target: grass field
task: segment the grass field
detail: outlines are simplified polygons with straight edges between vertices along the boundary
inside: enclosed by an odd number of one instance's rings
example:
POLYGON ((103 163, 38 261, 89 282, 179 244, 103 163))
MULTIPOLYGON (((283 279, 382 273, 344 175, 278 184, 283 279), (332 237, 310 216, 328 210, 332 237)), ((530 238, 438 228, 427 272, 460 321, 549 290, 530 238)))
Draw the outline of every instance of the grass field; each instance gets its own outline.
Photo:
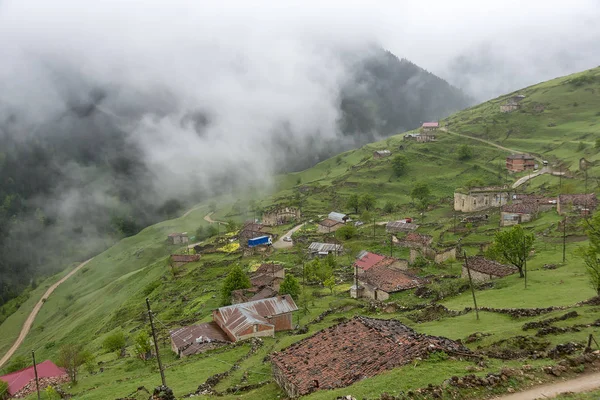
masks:
MULTIPOLYGON (((348 212, 354 220, 360 218, 345 206, 350 195, 370 193, 376 195, 375 223, 411 216, 420 225, 419 232, 432 235, 437 246, 446 247, 461 243, 468 255, 477 254, 499 228, 499 210, 488 210, 489 220, 468 226, 460 222, 462 215, 453 211, 453 190, 479 181, 487 185, 513 183, 520 175, 505 174, 504 163, 508 151, 451 133, 460 133, 496 142, 504 146, 534 153, 567 170, 570 177, 540 176, 519 188, 519 192, 554 194, 584 191, 586 184, 578 165, 581 156, 595 164, 588 170, 588 190, 598 191, 598 149, 594 148, 600 119, 600 100, 593 94, 600 89, 600 68, 572 77, 563 78, 518 91, 526 96, 521 110, 503 115, 498 109, 507 97, 498 98, 445 119, 450 133, 439 132, 435 143, 406 142, 401 134, 339 155, 304 171, 276 177, 271 193, 254 187, 216 200, 215 220, 240 222, 256 215, 248 205, 253 201, 264 207, 274 204, 300 204, 307 227, 294 235, 295 248, 243 258, 240 252, 203 254, 200 261, 186 265, 175 276, 167 265, 167 256, 183 248, 166 244, 166 236, 172 232, 193 232, 209 223, 203 218, 211 211, 211 202, 199 204, 186 216, 151 226, 105 251, 57 289, 42 308, 28 337, 16 355, 26 356, 34 348, 39 359, 55 359, 63 343, 82 344, 102 362, 103 373, 82 371, 79 384, 66 389, 78 399, 102 399, 128 396, 141 386, 151 389, 161 382, 154 362, 144 362, 133 357, 118 358, 102 349, 102 342, 111 332, 122 331, 129 337, 128 354, 133 354, 133 337, 148 326, 144 299, 149 297, 156 315, 168 383, 179 397, 192 392, 210 376, 240 365, 214 387, 227 398, 261 399, 283 397, 284 393, 273 383, 267 355, 331 325, 340 318, 361 315, 399 319, 420 332, 462 340, 477 332, 490 335, 468 346, 475 350, 518 335, 534 336, 536 331, 522 331, 522 324, 562 315, 574 309, 580 316, 554 324, 559 327, 589 324, 600 318, 598 306, 576 306, 578 302, 594 296, 582 260, 575 255, 577 248, 587 243, 580 226, 569 226, 566 263, 562 264, 562 232, 556 228, 561 217, 549 210, 523 226, 536 235, 535 252, 528 260, 528 288, 516 274, 494 282, 493 287, 480 287, 476 293, 479 306, 505 308, 565 307, 545 315, 518 319, 494 312, 481 312, 477 321, 473 311, 457 316, 440 315, 438 319, 418 323, 412 313, 369 311, 365 301, 348 299, 353 254, 362 249, 408 258, 408 249, 392 247, 384 226, 367 223, 359 228, 357 237, 342 241, 348 252, 337 259, 335 294, 318 285, 306 287, 307 295, 298 301, 302 310, 294 315, 294 322, 308 326, 307 334, 278 333, 275 338, 265 338, 261 347, 247 358, 251 346, 228 347, 178 360, 170 350, 167 329, 211 319, 211 310, 219 306, 221 281, 235 263, 246 269, 259 262, 272 261, 283 263, 288 273, 301 277, 300 254, 311 240, 322 240, 327 236, 315 233, 315 222, 332 210, 348 212), (386 148, 405 157, 409 168, 400 178, 393 175, 391 158, 373 160, 372 151, 386 148), (431 205, 422 214, 409 195, 416 183, 427 183, 431 190, 431 205), (458 160, 457 147, 468 143, 474 154, 470 160, 458 160), (240 385, 265 384, 249 391, 225 393, 240 385), (337 311, 316 324, 310 321, 332 307, 337 311), (590 75, 589 82, 577 87, 572 79, 590 75), (383 205, 388 202, 394 206, 392 212, 383 212, 383 205), (558 264, 558 268, 550 270, 541 268, 546 264, 558 264)), ((348 388, 314 393, 306 398, 322 399, 351 394, 358 398, 376 398, 385 391, 392 394, 433 384, 439 384, 452 375, 464 375, 471 362, 451 360, 432 362, 425 360, 359 382, 348 388)), ((18 311, 0 325, 0 352, 7 349, 18 333, 23 320, 46 287, 63 275, 59 274, 40 285, 18 311)), ((473 305, 470 291, 455 291, 457 279, 442 278, 435 289, 446 294, 438 301, 450 310, 461 311, 473 305)), ((570 341, 584 342, 589 334, 600 335, 599 327, 589 326, 574 332, 545 336, 549 346, 570 341)), ((461 275, 461 262, 449 262, 439 265, 430 264, 413 272, 423 276, 461 275)), ((390 300, 402 305, 426 304, 434 300, 418 297, 411 291, 394 294, 390 300)), ((487 367, 478 373, 494 372, 506 365, 519 367, 524 360, 502 361, 489 358, 487 367)), ((526 360, 539 368, 553 360, 526 360)), ((294 224, 273 228, 279 236, 294 224)))

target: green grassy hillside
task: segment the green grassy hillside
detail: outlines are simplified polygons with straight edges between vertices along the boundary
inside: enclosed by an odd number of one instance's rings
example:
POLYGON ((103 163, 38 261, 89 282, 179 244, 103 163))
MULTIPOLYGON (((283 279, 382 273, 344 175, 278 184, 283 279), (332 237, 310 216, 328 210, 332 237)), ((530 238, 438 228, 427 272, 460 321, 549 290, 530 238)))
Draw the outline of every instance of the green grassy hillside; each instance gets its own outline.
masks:
MULTIPOLYGON (((98 365, 81 373, 80 382, 67 390, 80 399, 103 399, 127 396, 142 385, 152 388, 161 382, 153 361, 144 362, 133 357, 133 339, 141 329, 148 329, 144 299, 148 296, 157 315, 161 349, 166 367, 167 382, 179 397, 192 392, 210 376, 232 369, 231 373, 213 387, 227 398, 265 399, 285 395, 271 380, 270 363, 264 357, 344 318, 359 314, 399 319, 419 331, 463 340, 477 331, 489 336, 468 346, 487 348, 502 340, 519 335, 534 336, 537 331, 522 332, 523 323, 561 315, 572 308, 578 312, 577 318, 559 322, 556 326, 586 325, 600 318, 598 306, 575 304, 596 294, 589 285, 582 260, 575 255, 576 249, 587 242, 580 225, 568 225, 567 263, 562 264, 562 233, 557 224, 561 219, 554 210, 545 212, 524 227, 535 234, 535 252, 529 259, 528 289, 521 278, 511 276, 477 288, 480 306, 526 308, 556 306, 566 308, 541 316, 515 319, 495 312, 482 312, 479 322, 471 311, 454 317, 450 312, 425 319, 419 311, 404 312, 369 306, 367 301, 350 299, 347 291, 351 283, 353 252, 363 249, 389 254, 391 242, 383 226, 367 222, 353 239, 341 240, 349 252, 336 260, 334 293, 319 285, 308 285, 298 302, 302 309, 293 319, 309 330, 304 333, 279 333, 254 350, 248 343, 178 360, 170 350, 167 329, 210 320, 211 310, 220 305, 220 288, 224 277, 235 263, 246 269, 263 261, 281 261, 290 275, 302 276, 303 251, 310 241, 325 239, 315 231, 317 218, 334 210, 352 213, 346 203, 351 194, 374 194, 377 203, 372 213, 376 223, 411 216, 421 225, 419 232, 432 235, 437 246, 453 246, 460 242, 469 255, 477 254, 499 228, 499 210, 487 210, 489 220, 480 224, 464 224, 453 210, 453 190, 479 182, 486 185, 513 183, 520 175, 507 174, 503 164, 510 151, 465 136, 484 139, 508 148, 534 153, 570 171, 568 179, 544 174, 519 187, 518 191, 554 195, 560 192, 582 192, 586 183, 578 169, 578 158, 598 161, 599 148, 595 148, 600 116, 600 68, 548 82, 515 93, 527 95, 520 110, 505 115, 498 110, 506 96, 456 114, 441 123, 449 124, 448 131, 440 131, 434 144, 405 141, 400 134, 326 160, 307 170, 277 177, 271 194, 249 189, 226 199, 199 204, 187 215, 149 227, 96 256, 88 265, 58 288, 45 303, 17 356, 26 356, 34 348, 40 359, 56 359, 61 346, 68 343, 81 344, 101 361, 104 372, 98 373, 98 365), (175 275, 167 265, 167 256, 184 248, 166 244, 166 235, 178 231, 193 232, 210 224, 203 218, 216 206, 212 219, 240 221, 254 217, 253 203, 265 207, 275 204, 300 204, 307 226, 294 235, 295 246, 288 250, 275 250, 272 254, 243 257, 240 252, 203 254, 199 262, 188 264, 175 275), (102 349, 102 342, 111 332, 122 331, 127 335, 130 357, 120 358, 102 349), (416 183, 425 183, 432 189, 430 206, 421 211, 409 196, 416 183), (396 178, 391 164, 398 153, 407 158, 407 172, 396 178), (373 160, 373 150, 391 149, 393 157, 373 160), (458 149, 465 144, 472 150, 472 158, 460 160, 458 149), (330 308, 336 311, 316 323, 313 319, 330 308), (255 384, 259 387, 238 392, 237 386, 255 384), (541 268, 546 264, 559 264, 555 271, 541 268)), ((333 392, 318 392, 306 397, 317 399, 346 395, 375 398, 384 392, 395 393, 442 382, 451 375, 464 375, 473 362, 445 360, 420 363, 396 369, 333 392)), ((408 306, 437 302, 456 312, 472 306, 471 294, 465 290, 464 281, 449 275, 460 275, 461 262, 455 261, 441 264, 426 263, 414 267, 414 273, 432 278, 431 297, 416 297, 412 291, 392 295, 391 303, 408 306)), ((30 301, 0 326, 0 353, 7 350, 34 301, 30 301)), ((599 327, 591 325, 575 332, 565 331, 547 337, 547 347, 570 341, 584 342, 588 334, 599 335, 599 327)), ((487 366, 476 373, 483 375, 506 366, 517 367, 526 361, 485 358, 487 366)), ((597 192, 598 165, 588 170, 588 188, 597 192)), ((537 368, 555 362, 545 358, 527 361, 537 368)), ((394 256, 408 258, 407 249, 393 248, 394 256)), ((292 224, 273 228, 279 236, 291 228, 292 224)), ((204 244, 227 243, 222 237, 207 239, 204 244)), ((482 393, 475 391, 464 396, 483 397, 482 393)), ((31 295, 43 292, 45 284, 31 295)))

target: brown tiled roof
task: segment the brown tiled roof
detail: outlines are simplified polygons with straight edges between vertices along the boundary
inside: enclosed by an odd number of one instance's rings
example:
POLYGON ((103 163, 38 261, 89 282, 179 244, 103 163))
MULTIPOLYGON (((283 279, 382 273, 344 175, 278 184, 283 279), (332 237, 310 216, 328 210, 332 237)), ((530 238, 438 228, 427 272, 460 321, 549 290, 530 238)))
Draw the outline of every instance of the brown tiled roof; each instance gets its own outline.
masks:
POLYGON ((267 263, 269 264, 262 264, 258 267, 254 273, 259 274, 263 274, 267 273, 269 274, 273 274, 284 269, 284 266, 281 264, 267 263))
POLYGON ((361 275, 359 275, 358 280, 374 286, 379 289, 389 293, 410 289, 424 285, 424 280, 414 276, 389 267, 395 260, 390 258, 388 263, 383 263, 370 268, 361 275))
POLYGON ((570 194, 572 195, 567 194, 559 195, 559 200, 561 204, 565 203, 567 204, 571 204, 574 206, 586 207, 589 209, 596 209, 598 201, 595 193, 591 193, 589 194, 570 194))
POLYGON ((268 286, 266 286, 259 291, 253 296, 248 300, 251 301, 260 300, 274 297, 278 294, 275 290, 268 286))
POLYGON ((342 223, 328 218, 324 220, 318 223, 318 224, 322 226, 329 227, 329 228, 342 223))
POLYGON ((195 255, 179 254, 172 254, 170 257, 173 262, 180 262, 185 263, 197 261, 200 259, 200 255, 196 254, 195 255))
POLYGON ((236 304, 229 306, 219 308, 215 313, 220 314, 222 320, 229 331, 236 336, 250 327, 258 323, 267 325, 271 324, 264 318, 288 313, 299 310, 296 305, 291 296, 286 295, 276 297, 236 304))
POLYGON ((419 334, 409 327, 396 320, 383 320, 358 316, 351 320, 328 328, 292 345, 278 353, 274 353, 271 358, 272 365, 296 390, 296 395, 304 395, 319 389, 330 389, 344 387, 363 379, 374 376, 392 368, 409 363, 417 357, 426 357, 429 353, 440 350, 450 353, 470 353, 468 349, 456 342, 445 338, 419 334))
POLYGON ((423 245, 428 245, 432 242, 433 238, 431 236, 425 235, 415 232, 411 232, 406 235, 406 236, 403 241, 406 242, 423 245))
POLYGON ((526 202, 524 203, 505 205, 502 208, 502 212, 512 213, 527 214, 533 214, 537 213, 539 207, 538 203, 530 202, 526 202))
POLYGON ((499 277, 503 277, 517 272, 517 268, 511 265, 506 265, 486 258, 481 256, 475 256, 471 257, 468 257, 468 266, 471 270, 479 272, 485 274, 499 277))
POLYGON ((201 348, 203 344, 207 343, 218 342, 227 343, 231 342, 227 336, 219 327, 215 322, 211 322, 175 329, 170 331, 171 338, 177 349, 184 355, 196 354, 201 348), (197 341, 200 337, 201 339, 197 341))

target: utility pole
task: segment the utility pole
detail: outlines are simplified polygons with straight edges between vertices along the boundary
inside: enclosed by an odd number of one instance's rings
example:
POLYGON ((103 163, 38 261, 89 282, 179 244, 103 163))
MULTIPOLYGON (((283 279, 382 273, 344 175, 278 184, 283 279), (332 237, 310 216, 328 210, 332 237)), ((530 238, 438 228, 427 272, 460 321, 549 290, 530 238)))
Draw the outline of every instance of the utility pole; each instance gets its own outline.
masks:
POLYGON ((567 218, 565 215, 565 217, 563 220, 563 255, 562 260, 563 264, 565 263, 566 259, 566 228, 567 218))
POLYGON ((32 351, 32 357, 34 370, 35 378, 36 385, 37 395, 38 400, 40 400, 41 399, 40 394, 39 383, 38 378, 37 367, 35 357, 35 353, 33 349, 32 351))
POLYGON ((390 234, 390 257, 393 257, 393 234, 390 234))
POLYGON ((523 239, 523 243, 524 261, 524 281, 525 289, 527 289, 527 263, 526 244, 526 238, 524 235, 523 239))
POLYGON ((146 303, 147 305, 149 318, 151 326, 152 334, 154 342, 157 360, 159 368, 160 373, 161 375, 162 385, 166 387, 166 382, 164 373, 159 353, 159 347, 155 331, 155 329, 153 321, 153 316, 148 298, 146 298, 146 303))
POLYGON ((375 215, 373 218, 373 238, 375 238, 375 215))
POLYGON ((478 308, 477 305, 476 301, 476 297, 473 285, 472 280, 470 269, 468 265, 468 258, 465 250, 464 254, 465 264, 466 269, 467 269, 470 286, 474 303, 474 306, 476 314, 476 319, 479 320, 478 308))

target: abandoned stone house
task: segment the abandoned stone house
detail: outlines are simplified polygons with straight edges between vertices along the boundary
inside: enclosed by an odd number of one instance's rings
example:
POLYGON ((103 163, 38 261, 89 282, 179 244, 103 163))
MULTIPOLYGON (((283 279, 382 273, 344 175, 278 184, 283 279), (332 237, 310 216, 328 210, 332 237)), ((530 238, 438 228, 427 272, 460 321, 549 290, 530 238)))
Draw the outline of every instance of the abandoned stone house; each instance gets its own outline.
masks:
POLYGON ((232 305, 213 310, 213 320, 225 333, 230 340, 234 342, 254 337, 274 336, 275 332, 293 329, 292 312, 299 310, 298 309, 292 297, 288 295, 281 296, 232 305))
POLYGON ((430 246, 433 241, 433 237, 428 235, 424 235, 416 232, 409 232, 405 237, 401 239, 396 243, 399 246, 404 247, 415 248, 413 247, 421 248, 425 248, 430 246))
POLYGON ((231 294, 232 298, 232 303, 235 304, 264 299, 277 296, 281 284, 285 277, 285 268, 280 264, 268 263, 270 264, 263 264, 254 272, 250 276, 251 288, 234 290, 231 294))
POLYGON ((197 254, 171 254, 169 258, 169 265, 174 268, 177 268, 191 262, 195 262, 199 260, 201 255, 197 254))
POLYGON ((558 214, 562 215, 566 213, 576 213, 582 215, 590 215, 597 207, 598 201, 595 193, 591 193, 587 194, 562 194, 557 197, 557 210, 558 214))
POLYGON ((416 230, 420 226, 414 223, 406 222, 405 218, 404 220, 395 221, 391 221, 386 224, 386 233, 395 233, 408 232, 416 230))
POLYGON ((418 358, 425 359, 433 352, 444 352, 452 356, 469 355, 471 351, 459 343, 446 338, 426 335, 418 333, 409 327, 394 319, 385 320, 361 316, 357 316, 348 321, 343 322, 320 331, 282 350, 271 355, 272 370, 274 379, 290 398, 296 398, 321 389, 326 390, 345 387, 356 382, 409 363, 418 358))
POLYGON ((288 223, 292 221, 299 220, 301 217, 301 212, 298 207, 284 206, 272 208, 264 211, 262 217, 262 224, 266 226, 273 226, 280 225, 288 223))
POLYGON ((419 143, 433 142, 436 141, 436 136, 431 134, 423 133, 419 134, 406 134, 403 138, 403 140, 408 141, 415 141, 419 143))
POLYGON ((508 171, 514 172, 518 172, 526 170, 531 170, 535 169, 536 165, 534 157, 528 154, 512 154, 506 157, 506 167, 508 171))
POLYGON ((438 130, 439 126, 439 122, 426 122, 422 124, 421 129, 422 132, 429 132, 438 130))
POLYGON ((312 242, 309 247, 308 250, 309 255, 314 256, 326 256, 330 254, 339 255, 344 251, 343 246, 339 244, 332 243, 328 243, 312 242))
POLYGON ((452 261, 456 259, 458 249, 455 247, 437 249, 430 247, 411 247, 409 255, 409 261, 412 265, 417 259, 420 256, 433 261, 439 264, 448 261, 452 261))
POLYGON ((511 265, 506 265, 486 258, 482 256, 473 256, 467 258, 466 262, 463 266, 461 276, 463 278, 468 278, 467 263, 469 268, 471 271, 471 276, 474 281, 484 281, 507 276, 518 272, 517 268, 511 265))
POLYGON ((505 104, 500 105, 500 111, 504 113, 512 112, 518 110, 521 106, 520 102, 526 97, 523 95, 514 95, 506 100, 505 104))
POLYGON ((503 206, 501 210, 500 226, 510 226, 531 221, 538 213, 538 207, 537 203, 521 203, 517 204, 511 204, 503 206))
POLYGON ((391 152, 390 151, 386 149, 387 150, 378 150, 373 152, 373 158, 376 159, 385 158, 391 156, 391 152))
POLYGON ((214 321, 211 322, 179 328, 170 331, 171 346, 172 350, 182 358, 191 355, 200 353, 220 347, 232 342, 221 328, 214 322, 214 321))
POLYGON ((508 186, 497 187, 492 186, 488 187, 475 187, 465 190, 457 189, 454 194, 454 211, 471 212, 502 206, 508 203, 509 198, 509 190, 508 186))
POLYGON ((416 277, 398 268, 391 267, 395 260, 392 257, 371 267, 361 273, 355 274, 355 282, 350 291, 351 298, 367 298, 375 300, 387 300, 390 294, 422 286, 426 283, 423 279, 416 277))
POLYGON ((176 245, 177 244, 184 244, 189 242, 189 240, 187 232, 182 232, 184 233, 172 233, 168 235, 167 239, 168 243, 176 245))

